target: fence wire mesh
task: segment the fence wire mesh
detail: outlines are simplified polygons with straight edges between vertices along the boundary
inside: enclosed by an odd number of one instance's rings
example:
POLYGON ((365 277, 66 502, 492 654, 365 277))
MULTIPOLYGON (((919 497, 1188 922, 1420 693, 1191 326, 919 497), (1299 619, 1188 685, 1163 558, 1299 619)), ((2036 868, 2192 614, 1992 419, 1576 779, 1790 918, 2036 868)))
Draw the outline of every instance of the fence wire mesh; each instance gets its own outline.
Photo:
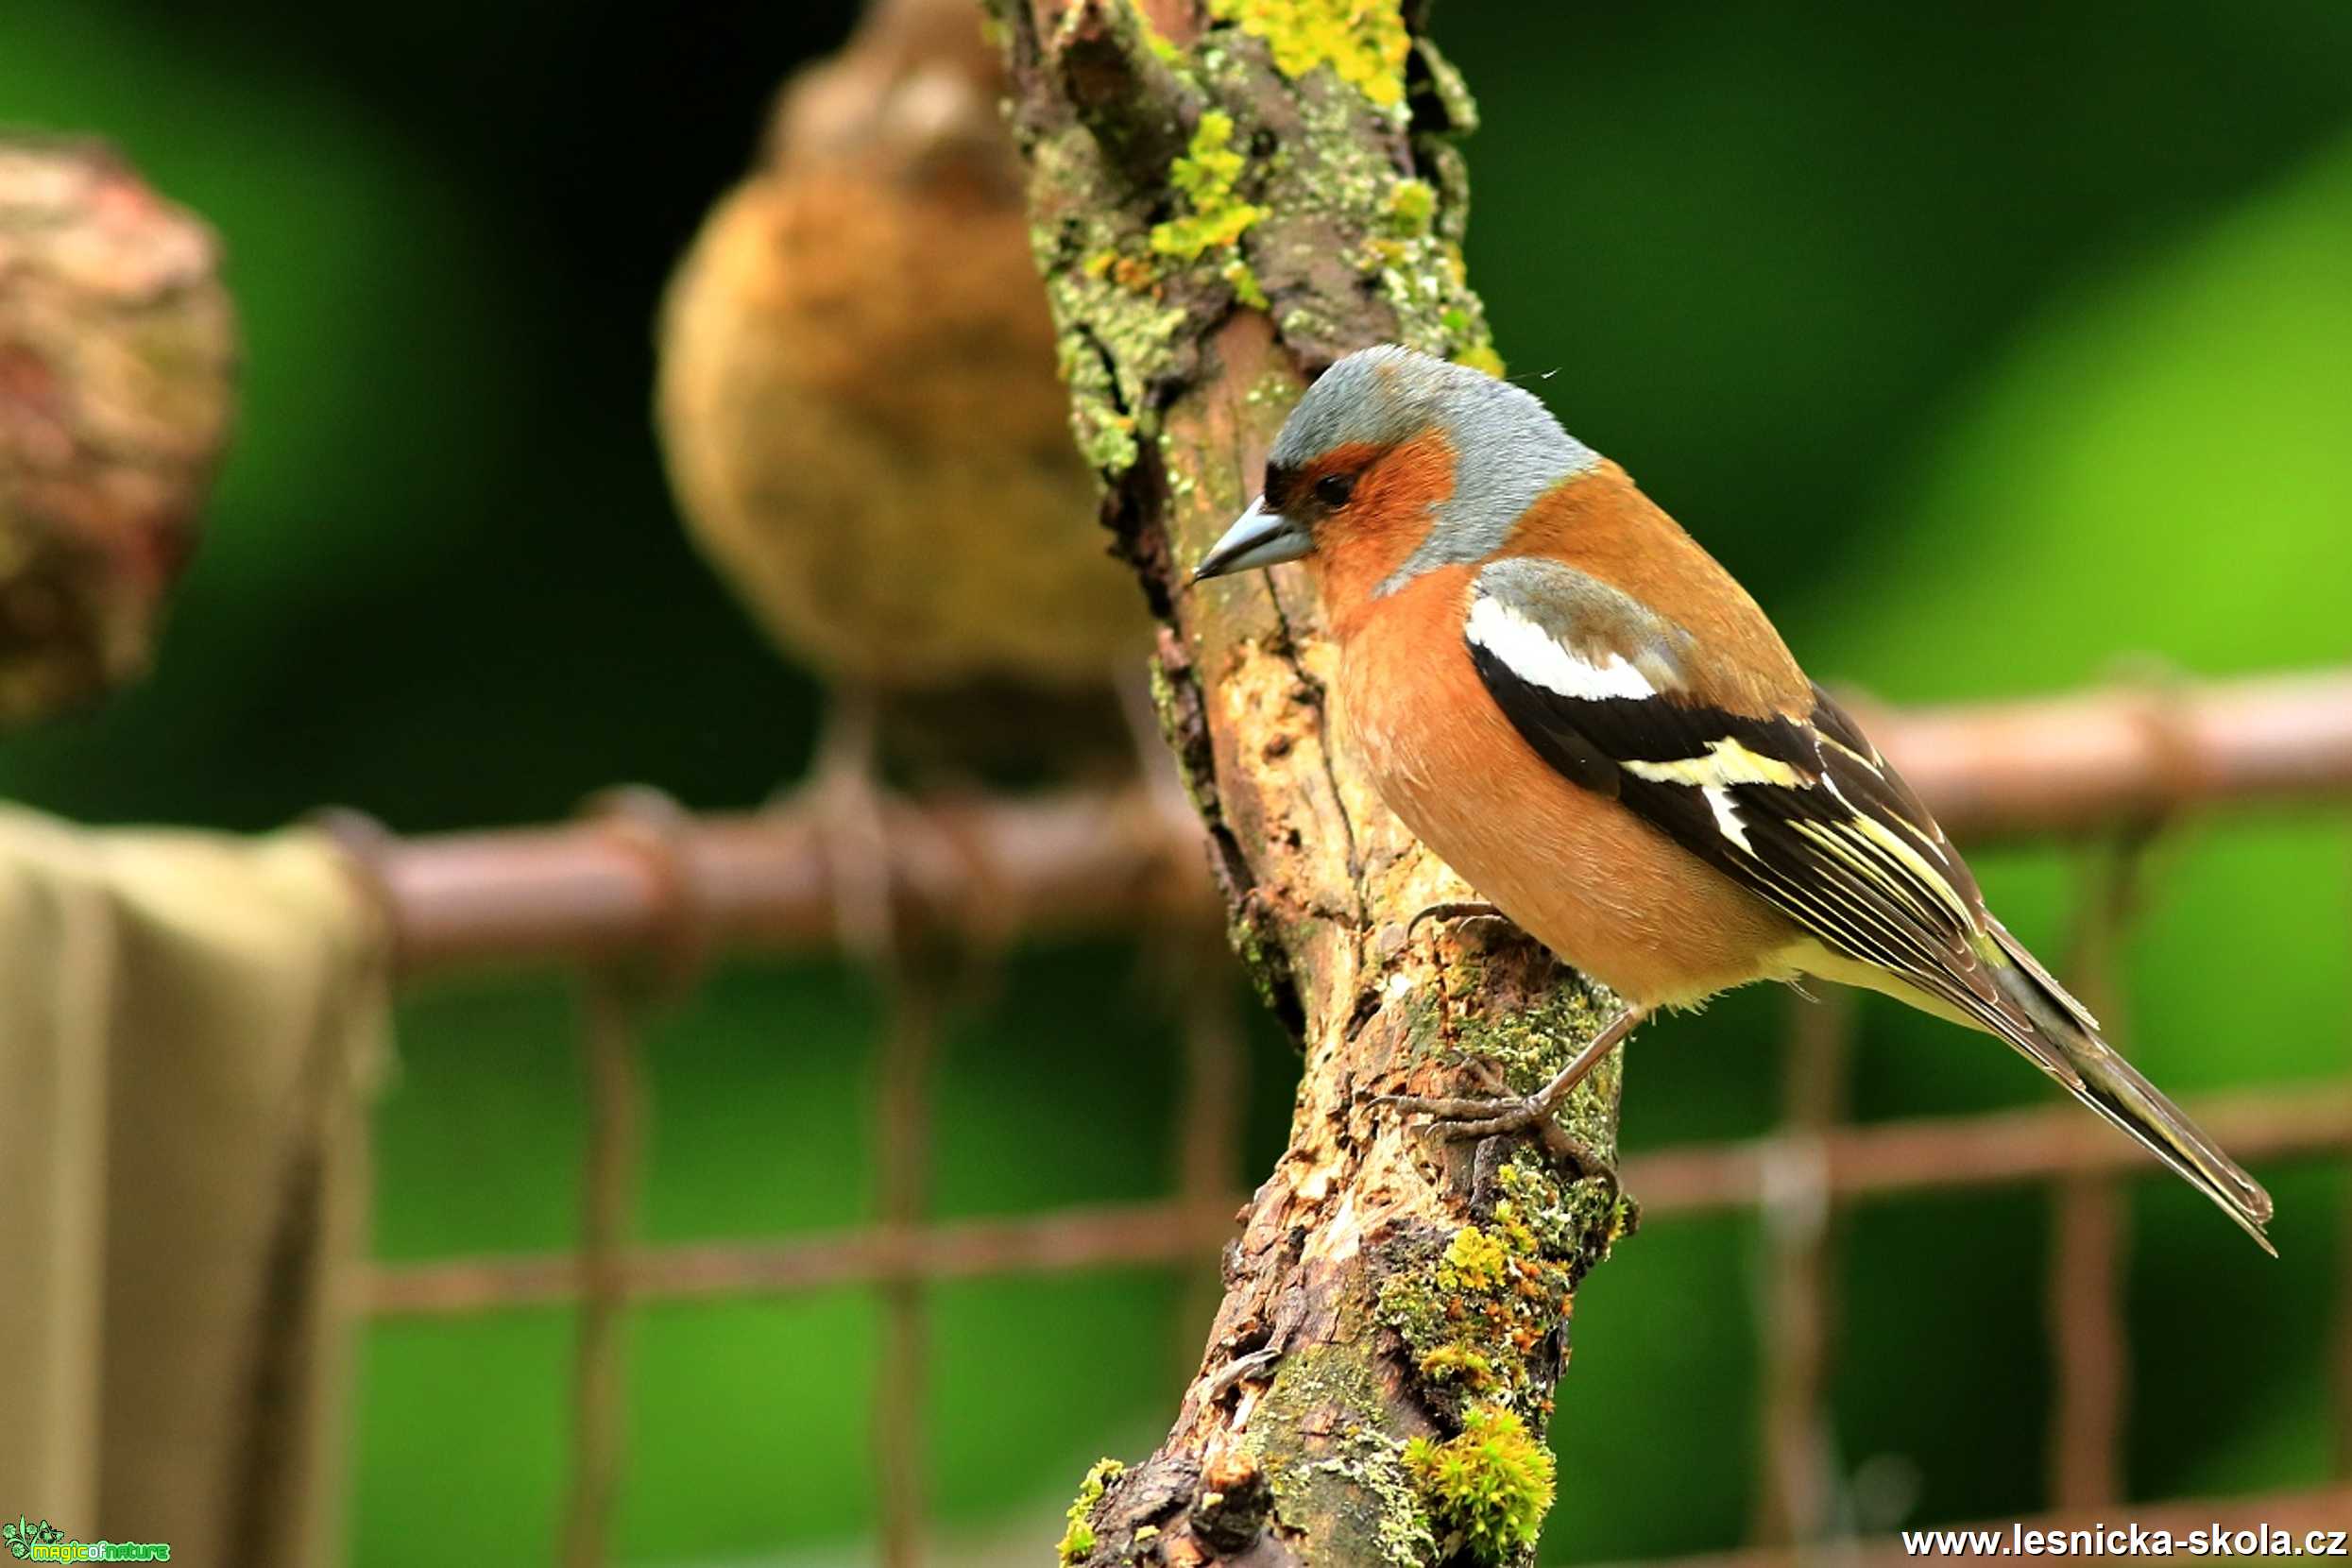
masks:
MULTIPOLYGON (((396 916, 436 962, 464 955, 586 962, 579 1041, 588 1111, 580 1245, 573 1253, 372 1266, 354 1283, 358 1308, 374 1317, 458 1316, 567 1303, 577 1314, 571 1474, 561 1548, 570 1568, 607 1561, 607 1526, 625 1464, 624 1362, 629 1311, 649 1303, 873 1290, 885 1325, 873 1408, 882 1562, 906 1568, 924 1560, 925 1299, 946 1281, 1154 1265, 1184 1269, 1199 1283, 1186 1318, 1197 1331, 1216 1307, 1206 1265, 1233 1228, 1242 1062, 1238 1022, 1212 986, 1176 980, 1185 1069, 1169 1199, 942 1223, 927 1219, 928 1114, 938 1017, 922 985, 894 986, 871 1111, 877 1127, 876 1222, 845 1233, 732 1244, 637 1246, 628 1231, 643 1175, 642 978, 615 980, 613 964, 653 951, 657 984, 683 985, 717 940, 749 930, 777 946, 819 945, 831 935, 801 827, 692 821, 630 798, 601 841, 554 831, 470 837, 397 861, 382 834, 349 834, 396 916), (631 859, 653 890, 650 913, 618 880, 631 859), (716 907, 733 908, 736 932, 716 931, 716 907)), ((1766 1262, 1758 1297, 1760 1458, 1747 1550, 1700 1561, 1752 1568, 1810 1557, 1842 1528, 1831 1414, 1842 1215, 1859 1204, 1929 1192, 2039 1183, 2053 1206, 2045 1326, 2056 1387, 2046 1435, 2048 1526, 2089 1520, 2122 1498, 2129 1353, 2122 1288, 2130 1237, 2124 1185, 2161 1170, 2071 1105, 1860 1125, 1847 1119, 1855 1011, 1843 993, 1790 1008, 1780 1125, 1762 1139, 1697 1145, 1628 1157, 1622 1174, 1646 1222, 1730 1210, 1755 1216, 1766 1262)), ((2275 701, 2231 741, 2198 732, 2188 704, 2134 709, 2157 786, 2087 751, 2081 773, 2105 778, 2104 793, 2050 799, 1952 762, 1929 799, 2010 801, 2030 831, 2099 827, 2078 879, 2066 973, 2122 1044, 2129 1010, 2117 972, 2151 847, 2172 803, 2283 793, 2213 787, 2235 765, 2324 800, 2352 795, 2352 680, 2336 677, 2298 732, 2275 701)), ((1199 932, 1204 899, 1182 865, 1190 825, 1172 828, 1140 798, 1069 798, 927 821, 925 840, 963 863, 926 870, 925 885, 987 891, 997 932, 1010 896, 1032 927, 1143 918, 1199 932)), ((2189 1109, 2243 1161, 2352 1158, 2352 1079, 2208 1097, 2189 1109)), ((2257 1499, 2187 1498, 2132 1506, 2136 1519, 2343 1525, 2352 1508, 2352 1232, 2346 1234, 2343 1281, 2330 1321, 2337 1487, 2257 1499)), ((2049 725, 2048 707, 1977 713, 1980 727, 2049 725)), ((1840 1542, 1840 1560, 1871 1564, 1904 1557, 1893 1542, 1840 1542)))

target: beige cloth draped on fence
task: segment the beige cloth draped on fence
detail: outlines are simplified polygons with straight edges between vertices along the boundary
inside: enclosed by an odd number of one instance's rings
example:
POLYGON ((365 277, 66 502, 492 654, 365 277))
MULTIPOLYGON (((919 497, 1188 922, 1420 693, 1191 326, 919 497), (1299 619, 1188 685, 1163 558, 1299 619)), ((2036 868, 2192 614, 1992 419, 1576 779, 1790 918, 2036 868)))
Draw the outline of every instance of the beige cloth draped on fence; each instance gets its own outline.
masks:
POLYGON ((366 1103, 385 1042, 385 967, 378 918, 328 841, 300 831, 252 842, 183 832, 86 831, 0 806, 0 1514, 47 1519, 73 1539, 171 1542, 174 1561, 264 1568, 338 1559, 349 1335, 331 1294, 331 1274, 364 1245, 366 1200, 366 1103))

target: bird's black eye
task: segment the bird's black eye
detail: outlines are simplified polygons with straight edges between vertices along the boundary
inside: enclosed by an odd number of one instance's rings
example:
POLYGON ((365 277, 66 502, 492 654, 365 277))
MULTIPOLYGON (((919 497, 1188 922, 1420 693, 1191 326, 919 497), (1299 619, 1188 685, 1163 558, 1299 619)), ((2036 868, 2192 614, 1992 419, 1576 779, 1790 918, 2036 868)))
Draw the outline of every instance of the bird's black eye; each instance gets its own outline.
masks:
POLYGON ((1335 509, 1345 505, 1351 498, 1355 483, 1355 476, 1348 473, 1331 473, 1319 478, 1312 486, 1316 500, 1325 506, 1335 509))

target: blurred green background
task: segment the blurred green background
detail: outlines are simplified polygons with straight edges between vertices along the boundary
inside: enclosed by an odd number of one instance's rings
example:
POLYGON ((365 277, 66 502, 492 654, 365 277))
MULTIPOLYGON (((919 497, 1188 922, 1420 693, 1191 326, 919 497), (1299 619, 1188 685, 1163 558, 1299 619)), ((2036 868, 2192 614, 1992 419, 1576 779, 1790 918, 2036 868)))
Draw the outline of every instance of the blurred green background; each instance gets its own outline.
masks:
MULTIPOLYGON (((1436 27, 1482 100, 1471 260, 1507 355, 1583 438, 1622 460, 1752 588, 1817 674, 1900 701, 2028 692, 2106 679, 2128 654, 2209 676, 2352 656, 2352 9, 2322 0, 2156 0, 2135 7, 1453 4, 1436 27)), ((0 122, 102 133, 226 235, 249 354, 239 439, 154 677, 98 712, 0 743, 0 793, 92 822, 162 820, 253 830, 339 801, 411 831, 560 816, 598 785, 642 778, 706 808, 756 802, 809 758, 818 693, 770 656, 679 540, 647 427, 651 312, 668 264, 748 150, 776 79, 846 30, 847 7, 713 4, 682 21, 622 4, 403 5, 365 13, 112 0, 17 0, 0 11, 0 122)), ((2023 1194, 1873 1208, 1849 1226, 1835 1455, 1872 1525, 2012 1515, 2042 1503, 2044 1202, 2023 1194)), ((776 1304, 662 1308, 639 1321, 622 1556, 645 1563, 859 1560, 872 1502, 864 1407, 877 1339, 871 1303, 852 1293, 776 1304)), ((1563 1562, 1733 1545, 1751 1507, 1756 1238, 1729 1221, 1655 1225, 1591 1282, 1559 1422, 1563 1562)), ((2132 1494, 2313 1485, 2327 1473, 2326 1321, 2345 1227, 2339 1172, 2276 1171, 2278 1266, 2173 1185, 2141 1189, 2132 1286, 2132 1494)), ((1040 1561, 1085 1461, 1152 1445, 1198 1338, 1179 1280, 1145 1273, 949 1287, 937 1298, 930 1451, 942 1532, 1040 1561)), ((2343 1071, 2352 1054, 2352 841, 2343 816, 2192 824, 2166 842, 2127 963, 2137 1056, 2175 1092, 2343 1071)), ((1175 1053, 1153 963, 1132 943, 1034 951, 957 1015, 938 1092, 940 1208, 990 1215, 1167 1190, 1175 1053)), ((660 1240, 758 1236, 852 1223, 868 1202, 860 1181, 874 1006, 854 976, 815 963, 731 969, 657 1034, 649 1232, 660 1240)), ((379 1252, 396 1259, 569 1243, 580 1128, 564 985, 553 980, 441 988, 403 1007, 401 1077, 383 1112, 379 1252)), ((366 1352, 351 1534, 362 1568, 410 1562, 420 1530, 486 1558, 547 1559, 561 1481, 567 1320, 532 1315, 378 1329, 366 1352)), ((1628 1147, 1757 1132, 1773 1116, 1783 997, 1753 993, 1645 1035, 1627 1096, 1628 1147)), ((1870 1117, 2040 1101, 2044 1089, 2003 1051, 1871 1000, 1856 1099, 1870 1117)), ((2058 948, 2079 850, 1983 856, 1993 901, 2029 943, 2058 948)), ((1295 1060, 1269 1027, 1253 1038, 1250 1172, 1279 1149, 1295 1060)))

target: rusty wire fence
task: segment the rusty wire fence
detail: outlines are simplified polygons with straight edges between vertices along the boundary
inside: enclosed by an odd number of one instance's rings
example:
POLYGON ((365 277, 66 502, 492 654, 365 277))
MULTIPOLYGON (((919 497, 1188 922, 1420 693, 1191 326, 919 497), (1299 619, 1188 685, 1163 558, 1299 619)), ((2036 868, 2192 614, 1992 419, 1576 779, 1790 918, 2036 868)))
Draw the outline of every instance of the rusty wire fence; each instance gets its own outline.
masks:
MULTIPOLYGON (((647 997, 689 987, 721 949, 812 950, 833 940, 833 906, 815 823, 785 813, 696 820, 645 794, 620 794, 573 826, 401 842, 349 821, 345 836, 385 904, 407 978, 488 963, 569 966, 581 974, 580 1046, 589 1102, 579 1247, 571 1253, 368 1266, 350 1283, 353 1305, 373 1318, 458 1316, 567 1304, 577 1313, 571 1474, 561 1552, 571 1568, 601 1563, 624 1452, 625 1317, 643 1304, 867 1289, 878 1296, 885 1322, 874 1397, 882 1561, 895 1568, 922 1561, 925 1300, 946 1281, 1155 1265, 1203 1271, 1233 1229, 1241 1048, 1236 1021, 1204 998, 1185 1006, 1186 1068, 1176 1190, 1163 1200, 945 1224, 925 1219, 931 1026, 916 990, 893 1014, 878 1054, 876 1220, 853 1231, 751 1243, 639 1246, 631 1237, 646 1107, 639 1033, 647 997)), ((2129 1236, 2122 1185, 2163 1173, 2135 1147, 2071 1105, 1860 1125, 1845 1116, 1853 1009, 1836 996, 1789 1012, 1781 1120, 1768 1136, 1636 1154, 1622 1172, 1648 1225, 1701 1214, 1749 1213, 1763 1239, 1761 1438, 1749 1546, 1710 1561, 1750 1568, 1807 1558, 1836 1524, 1828 1399, 1841 1213, 1906 1194, 2038 1185, 2053 1205, 2047 1332, 2057 1388, 2047 1436, 2049 1527, 2092 1519, 2120 1501, 2128 1371, 2122 1288, 2129 1236)), ((2289 798, 2336 808, 2352 799, 2352 673, 2212 688, 2107 692, 2047 703, 1867 717, 1883 745, 1962 840, 2095 835, 2076 895, 2067 977, 2128 1049, 2127 1006, 2115 977, 2150 847, 2175 812, 2289 798)), ((1193 824, 1144 791, 903 810, 890 835, 891 879, 911 919, 988 939, 1154 922, 1215 931, 1193 824)), ((2320 1082, 2208 1097, 2187 1108, 2244 1162, 2352 1159, 2352 1074, 2320 1082)), ((2333 1486, 2290 1494, 2132 1505, 2139 1522, 2307 1528, 2352 1524, 2352 1235, 2330 1343, 2337 1462, 2333 1486)), ((1904 1560, 1894 1541, 1840 1542, 1842 1561, 1904 1560)))

